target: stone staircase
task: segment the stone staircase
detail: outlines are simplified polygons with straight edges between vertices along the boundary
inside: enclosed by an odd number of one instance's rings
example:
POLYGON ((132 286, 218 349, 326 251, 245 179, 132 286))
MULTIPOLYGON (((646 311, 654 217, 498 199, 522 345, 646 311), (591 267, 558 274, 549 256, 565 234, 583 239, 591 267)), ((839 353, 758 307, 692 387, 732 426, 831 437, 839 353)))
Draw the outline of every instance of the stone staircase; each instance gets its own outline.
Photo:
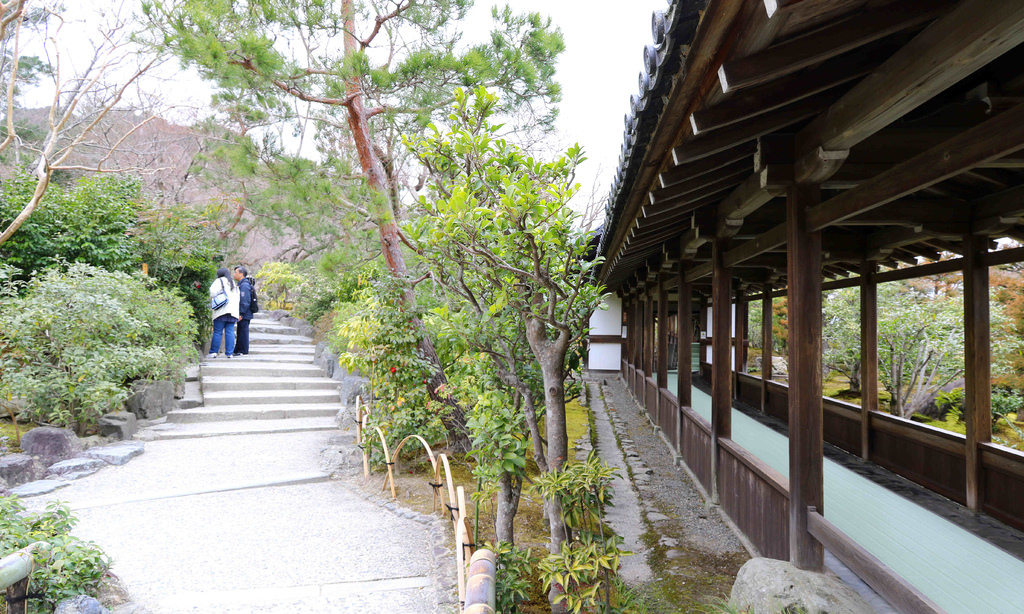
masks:
POLYGON ((270 431, 327 430, 335 428, 334 418, 343 407, 340 398, 340 383, 327 377, 320 367, 314 364, 314 345, 312 339, 301 335, 293 328, 269 319, 258 318, 252 320, 250 327, 250 353, 245 357, 204 359, 199 366, 198 382, 201 389, 202 405, 170 411, 164 424, 150 429, 150 439, 158 439, 270 431))

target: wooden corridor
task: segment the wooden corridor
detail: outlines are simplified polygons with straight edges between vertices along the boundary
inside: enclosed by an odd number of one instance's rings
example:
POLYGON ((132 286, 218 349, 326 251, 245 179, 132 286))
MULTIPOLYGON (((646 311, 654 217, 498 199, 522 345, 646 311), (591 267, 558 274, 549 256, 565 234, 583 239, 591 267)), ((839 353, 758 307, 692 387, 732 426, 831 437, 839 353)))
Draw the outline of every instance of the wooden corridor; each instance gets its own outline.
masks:
MULTIPOLYGON (((1024 575, 1024 562, 916 503, 873 482, 826 458, 824 472, 825 518, 944 610, 952 614, 1019 614, 1024 606, 1024 600, 1019 581, 1024 575)), ((736 409, 732 409, 732 440, 787 479, 789 472, 789 455, 787 438, 736 409)), ((711 397, 694 386, 692 390, 692 409, 711 427, 711 397)), ((675 386, 675 374, 670 374, 669 384, 675 386)))

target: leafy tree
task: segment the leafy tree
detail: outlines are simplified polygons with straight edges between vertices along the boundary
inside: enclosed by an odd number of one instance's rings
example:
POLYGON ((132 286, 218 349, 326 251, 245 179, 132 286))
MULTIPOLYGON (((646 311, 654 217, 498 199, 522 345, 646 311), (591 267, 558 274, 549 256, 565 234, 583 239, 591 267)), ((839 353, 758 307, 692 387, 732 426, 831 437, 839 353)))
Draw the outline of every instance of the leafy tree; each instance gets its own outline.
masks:
POLYGON ((964 373, 963 298, 958 294, 953 296, 939 295, 928 297, 906 284, 887 283, 878 286, 879 305, 878 344, 881 383, 892 396, 891 413, 901 417, 907 417, 924 406, 935 392, 964 373))
POLYGON ((849 391, 859 393, 861 388, 861 350, 860 327, 860 296, 858 288, 842 288, 828 293, 822 302, 823 310, 823 366, 843 375, 849 380, 849 391))
MULTIPOLYGON (((130 178, 106 175, 81 179, 67 190, 56 184, 51 187, 35 215, 22 225, 21 231, 0 246, 0 258, 21 270, 25 277, 40 272, 59 261, 80 262, 112 270, 128 271, 137 263, 136 243, 131 233, 135 228, 141 207, 138 181, 130 178)), ((32 198, 36 188, 36 178, 26 174, 21 174, 0 184, 0 226, 10 223, 32 198)))
MULTIPOLYGON (((123 101, 127 93, 156 63, 155 59, 145 56, 131 40, 130 21, 126 13, 115 6, 98 23, 91 53, 75 53, 78 70, 68 70, 62 48, 64 20, 60 18, 64 8, 60 2, 48 2, 29 12, 27 0, 13 0, 0 4, 0 40, 9 41, 3 52, 7 82, 5 106, 7 110, 0 154, 13 152, 17 161, 23 156, 31 162, 32 190, 20 211, 0 224, 0 246, 8 241, 34 213, 42 201, 56 173, 67 171, 106 172, 132 170, 127 168, 110 166, 110 158, 122 141, 111 143, 94 138, 104 118, 123 101), (46 73, 51 103, 39 116, 34 135, 19 133, 22 127, 12 111, 16 106, 17 82, 46 73), (58 23, 40 42, 51 61, 44 67, 32 60, 22 65, 21 36, 30 32, 24 25, 40 21, 54 21, 58 23), (74 158, 75 154, 90 149, 89 162, 74 158), (118 71, 115 83, 111 83, 111 73, 118 71), (13 45, 9 44, 12 30, 14 38, 13 45), (39 138, 26 139, 22 136, 35 136, 39 138)), ((151 113, 141 113, 130 132, 156 117, 151 113)))
MULTIPOLYGON (((517 16, 508 9, 495 11, 496 25, 487 43, 461 46, 458 24, 471 6, 471 0, 315 0, 256 0, 248 3, 148 0, 142 8, 158 32, 160 44, 216 82, 221 89, 219 99, 247 124, 272 118, 290 121, 300 128, 309 121, 318 128, 316 141, 324 158, 356 161, 367 187, 363 206, 378 232, 385 264, 395 278, 408 283, 408 271, 401 245, 399 195, 406 165, 398 135, 419 130, 450 102, 457 86, 487 85, 501 92, 502 107, 511 113, 537 110, 542 124, 551 120, 544 106, 558 97, 558 88, 552 81, 555 59, 563 46, 560 34, 536 14, 517 16)), ((441 389, 447 381, 429 336, 421 335, 421 353, 433 366, 430 389, 441 389)), ((468 447, 462 407, 449 406, 449 432, 462 448, 468 447)), ((415 313, 413 288, 407 286, 402 297, 410 313, 415 313)))
MULTIPOLYGON (((501 328, 509 318, 521 322, 530 351, 540 370, 545 411, 546 471, 559 472, 568 457, 565 408, 566 363, 571 349, 585 334, 588 316, 599 303, 603 289, 592 281, 592 268, 598 263, 586 260, 589 236, 574 227, 577 216, 567 204, 578 188, 573 182, 575 166, 584 159, 577 145, 552 163, 535 159, 498 135, 499 128, 487 122, 497 105, 497 99, 480 87, 472 97, 458 89, 454 111, 449 115, 450 133, 434 127, 423 138, 409 141, 422 162, 431 172, 432 197, 419 200, 425 215, 408 226, 409 234, 430 266, 433 278, 452 290, 459 288, 468 301, 486 288, 487 303, 478 302, 467 311, 486 321, 494 317, 496 335, 515 340, 519 334, 519 326, 501 328)), ((566 539, 565 525, 552 521, 550 550, 557 553, 566 539)), ((558 501, 547 499, 548 518, 559 518, 558 501)))

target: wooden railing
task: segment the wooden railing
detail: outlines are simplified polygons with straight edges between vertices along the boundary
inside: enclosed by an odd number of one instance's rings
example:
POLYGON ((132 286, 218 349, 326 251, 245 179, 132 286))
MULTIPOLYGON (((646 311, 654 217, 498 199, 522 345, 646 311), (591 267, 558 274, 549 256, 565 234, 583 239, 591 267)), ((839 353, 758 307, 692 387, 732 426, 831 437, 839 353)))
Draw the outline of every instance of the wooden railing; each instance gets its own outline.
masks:
MULTIPOLYGON (((370 441, 379 441, 386 472, 381 490, 390 489, 392 498, 398 500, 394 477, 400 453, 408 443, 420 443, 431 465, 433 480, 430 484, 433 489, 433 512, 439 512, 447 508, 452 522, 455 539, 456 561, 459 601, 469 614, 467 598, 467 574, 472 568, 470 561, 476 560, 474 555, 488 550, 477 550, 475 537, 469 519, 464 487, 454 485, 447 455, 443 453, 435 455, 429 444, 423 437, 414 434, 406 437, 391 451, 383 432, 378 426, 369 431, 368 420, 371 414, 370 407, 363 404, 358 396, 356 402, 356 443, 363 451, 364 478, 369 480, 372 443, 365 438, 369 432, 370 441), (449 503, 444 503, 446 494, 449 503)), ((476 609, 471 612, 483 612, 487 610, 476 609)))

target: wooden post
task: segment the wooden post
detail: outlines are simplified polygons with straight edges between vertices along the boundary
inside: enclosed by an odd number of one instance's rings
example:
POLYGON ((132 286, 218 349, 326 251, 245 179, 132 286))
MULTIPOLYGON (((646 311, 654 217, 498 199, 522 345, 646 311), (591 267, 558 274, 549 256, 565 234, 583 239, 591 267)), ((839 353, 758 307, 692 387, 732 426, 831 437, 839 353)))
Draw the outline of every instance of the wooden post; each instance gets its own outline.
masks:
POLYGON ((878 411, 878 345, 877 324, 878 320, 877 301, 877 284, 874 277, 877 266, 872 262, 864 261, 861 266, 860 304, 861 371, 861 457, 866 460, 870 459, 870 428, 871 412, 878 411))
POLYGON ((719 465, 718 458, 720 438, 731 438, 732 371, 730 349, 731 301, 731 291, 732 271, 724 266, 722 257, 728 240, 717 238, 713 240, 712 255, 713 266, 712 289, 712 426, 711 465, 712 503, 719 504, 719 465))
POLYGON ((656 412, 655 421, 656 425, 659 429, 663 422, 662 412, 667 409, 662 407, 662 396, 660 390, 667 389, 668 377, 668 292, 666 287, 667 275, 659 275, 657 291, 658 295, 657 318, 657 352, 656 379, 658 392, 655 401, 656 412))
POLYGON ((643 337, 644 343, 643 368, 646 379, 652 377, 654 370, 654 298, 649 290, 647 290, 644 299, 644 332, 643 337))
POLYGON ((760 409, 767 414, 768 404, 768 382, 773 378, 773 336, 772 332, 773 318, 772 283, 766 283, 762 288, 762 367, 761 398, 760 409))
POLYGON ((692 308, 692 285, 685 280, 685 274, 680 266, 678 290, 678 345, 677 349, 678 359, 677 397, 680 407, 692 407, 692 373, 693 369, 692 358, 693 328, 691 320, 692 308))
POLYGON ((823 514, 822 375, 821 350, 821 232, 807 232, 807 208, 820 203, 820 189, 818 185, 796 184, 789 188, 787 196, 787 261, 789 324, 789 433, 790 499, 789 506, 790 560, 798 568, 818 572, 824 569, 823 547, 808 531, 808 507, 813 507, 823 514))
POLYGON ((987 249, 985 238, 969 234, 964 237, 965 254, 964 258, 965 376, 966 468, 966 503, 972 511, 980 511, 984 500, 980 444, 991 441, 991 386, 989 300, 989 272, 985 257, 987 249))
POLYGON ((748 307, 745 294, 741 289, 736 292, 734 315, 734 333, 733 344, 734 379, 733 392, 734 398, 739 398, 740 390, 740 384, 739 373, 746 372, 746 348, 744 342, 747 336, 748 307))

